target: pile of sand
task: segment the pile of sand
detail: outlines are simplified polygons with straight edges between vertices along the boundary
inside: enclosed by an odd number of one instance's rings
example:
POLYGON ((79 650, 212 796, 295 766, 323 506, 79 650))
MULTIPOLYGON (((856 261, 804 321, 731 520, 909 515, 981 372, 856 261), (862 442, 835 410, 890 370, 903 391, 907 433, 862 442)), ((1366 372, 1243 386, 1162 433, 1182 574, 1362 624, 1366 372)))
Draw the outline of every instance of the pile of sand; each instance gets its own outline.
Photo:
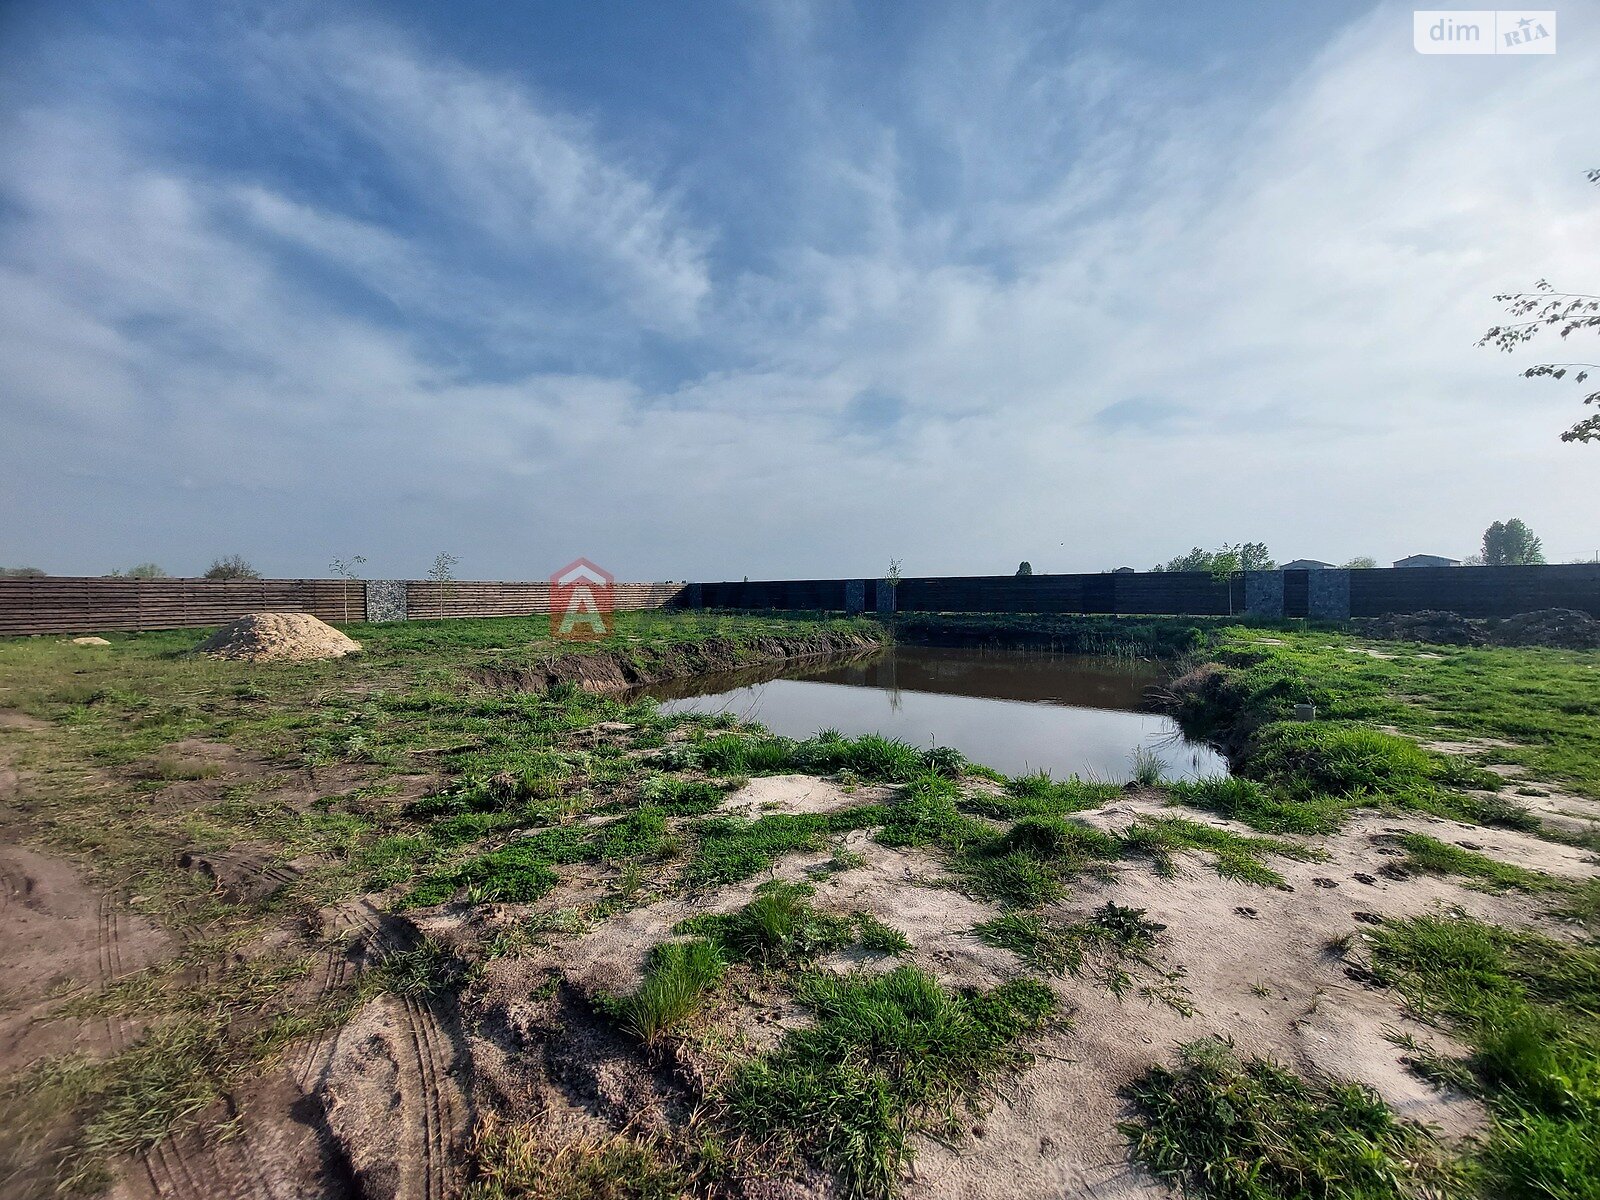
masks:
POLYGON ((197 652, 217 658, 257 662, 274 661, 305 661, 340 657, 361 650, 360 644, 310 614, 262 612, 246 615, 224 627, 197 648, 197 652))

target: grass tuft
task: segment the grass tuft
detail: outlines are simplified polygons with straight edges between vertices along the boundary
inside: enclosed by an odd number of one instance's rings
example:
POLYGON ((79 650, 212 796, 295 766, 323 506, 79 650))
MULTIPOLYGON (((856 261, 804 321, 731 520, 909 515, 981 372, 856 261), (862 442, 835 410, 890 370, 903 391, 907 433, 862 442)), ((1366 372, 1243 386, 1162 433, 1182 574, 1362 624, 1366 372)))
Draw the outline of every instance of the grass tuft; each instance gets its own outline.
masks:
POLYGON ((789 1032, 775 1051, 738 1069, 723 1095, 729 1121, 738 1128, 804 1155, 838 1176, 843 1196, 889 1198, 897 1193, 903 1164, 912 1156, 911 1135, 920 1131, 953 1131, 955 1108, 979 1104, 1002 1072, 1023 1067, 1029 1059, 1017 1041, 1043 1025, 1056 1006, 1052 992, 1040 983, 1019 980, 987 993, 959 994, 945 990, 930 975, 913 967, 899 967, 885 974, 809 975, 802 979, 796 997, 816 1014, 814 1026, 789 1032))
POLYGON ((1125 1090, 1139 1118, 1120 1125, 1134 1157, 1162 1178, 1205 1200, 1411 1200, 1447 1176, 1431 1138, 1420 1126, 1399 1120, 1375 1093, 1357 1084, 1313 1084, 1270 1060, 1238 1058, 1230 1043, 1209 1037, 1181 1047, 1177 1069, 1154 1066, 1125 1090))
POLYGON ((703 938, 689 941, 663 943, 653 948, 640 989, 625 996, 602 998, 600 1005, 619 1025, 649 1047, 656 1045, 663 1037, 677 1029, 701 1007, 709 991, 720 981, 727 965, 717 946, 703 938))

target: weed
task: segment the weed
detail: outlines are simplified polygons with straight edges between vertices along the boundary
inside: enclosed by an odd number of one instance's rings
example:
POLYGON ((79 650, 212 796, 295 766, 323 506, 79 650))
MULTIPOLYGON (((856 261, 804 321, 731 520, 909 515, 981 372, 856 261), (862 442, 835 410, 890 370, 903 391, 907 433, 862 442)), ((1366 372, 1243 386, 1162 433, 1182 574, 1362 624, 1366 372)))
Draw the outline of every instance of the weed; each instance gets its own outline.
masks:
POLYGON ((827 835, 869 826, 882 819, 883 809, 870 805, 824 814, 772 814, 753 821, 738 816, 710 817, 698 825, 699 843, 687 874, 689 883, 698 886, 738 882, 767 869, 786 854, 819 849, 827 835))
POLYGON ((1256 1058, 1240 1060, 1229 1043, 1209 1037, 1180 1047, 1178 1068, 1153 1067, 1126 1089, 1139 1120, 1120 1124, 1134 1156, 1157 1175, 1206 1200, 1408 1200, 1425 1187, 1447 1177, 1431 1139, 1421 1127, 1398 1119, 1376 1094, 1359 1084, 1312 1084, 1273 1062, 1256 1058))
POLYGON ((1305 861, 1321 857, 1316 850, 1283 839, 1243 835, 1200 822, 1178 817, 1140 817, 1123 835, 1123 845, 1128 850, 1145 854, 1150 857, 1158 874, 1170 877, 1179 871, 1175 853, 1183 849, 1200 849, 1212 852, 1214 870, 1223 877, 1264 886, 1283 884, 1283 877, 1263 861, 1268 855, 1275 855, 1305 861))

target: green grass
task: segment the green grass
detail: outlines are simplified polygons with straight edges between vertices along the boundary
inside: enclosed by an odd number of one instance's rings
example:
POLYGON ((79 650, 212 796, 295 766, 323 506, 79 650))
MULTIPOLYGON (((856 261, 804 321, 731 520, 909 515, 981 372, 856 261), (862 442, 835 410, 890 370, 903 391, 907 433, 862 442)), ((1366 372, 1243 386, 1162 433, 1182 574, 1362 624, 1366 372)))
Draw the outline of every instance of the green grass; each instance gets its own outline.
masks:
POLYGON ((1222 877, 1263 886, 1276 886, 1284 883, 1283 876, 1264 861, 1270 856, 1288 857, 1300 861, 1313 861, 1323 857, 1317 849, 1281 838, 1249 836, 1186 818, 1139 817, 1121 836, 1122 852, 1149 856, 1159 875, 1170 877, 1178 874, 1177 852, 1187 849, 1203 850, 1213 854, 1213 868, 1222 877))
POLYGON ((1398 1119, 1375 1093, 1359 1085, 1309 1082, 1270 1060, 1237 1057, 1230 1044, 1210 1037, 1181 1047, 1177 1067, 1154 1066, 1125 1090, 1138 1118, 1120 1125, 1134 1157, 1160 1177, 1205 1200, 1415 1200, 1449 1179, 1433 1141, 1421 1127, 1398 1119))
POLYGON ((816 891, 808 885, 774 881, 763 886, 754 900, 732 913, 699 915, 682 922, 673 932, 698 935, 716 944, 728 958, 770 966, 788 966, 849 944, 856 936, 851 918, 818 911, 808 900, 816 891))
POLYGON ((904 742, 870 733, 849 739, 834 731, 825 731, 810 739, 798 741, 756 731, 725 732, 700 743, 694 752, 700 766, 709 772, 737 775, 797 772, 820 774, 846 772, 866 781, 895 783, 906 782, 930 770, 947 777, 958 776, 965 762, 958 753, 945 746, 923 751, 904 742))
POLYGON ((774 1051, 738 1069, 722 1096, 729 1124, 772 1145, 802 1154, 837 1176, 843 1196, 889 1198, 897 1193, 902 1169, 913 1153, 909 1137, 919 1131, 950 1131, 957 1108, 979 1104, 1003 1073, 1024 1067, 1030 1059, 1019 1042, 1044 1024, 1056 1007, 1052 993, 1041 984, 1019 980, 986 993, 960 994, 947 991, 924 971, 902 966, 882 975, 808 975, 802 979, 796 998, 815 1014, 814 1025, 789 1032, 774 1051))
POLYGON ((705 887, 737 882, 767 870, 787 854, 821 849, 829 836, 876 824, 884 811, 877 806, 868 805, 824 814, 773 814, 753 820, 738 816, 708 817, 697 826, 698 845, 685 877, 692 886, 705 887))
POLYGON ((1393 660, 1350 652, 1360 641, 1330 631, 1300 632, 1274 629, 1270 645, 1254 630, 1234 629, 1213 633, 1207 655, 1218 662, 1205 686, 1179 700, 1178 716, 1186 728, 1203 735, 1240 724, 1252 727, 1292 718, 1295 702, 1316 703, 1320 717, 1395 728, 1409 737, 1426 739, 1493 738, 1511 743, 1484 751, 1488 760, 1519 764, 1540 779, 1558 780, 1589 797, 1600 799, 1600 691, 1593 686, 1600 652, 1525 648, 1412 647, 1404 643, 1377 643, 1393 660), (1436 658, 1416 657, 1422 649, 1436 658))
POLYGON ((1167 927, 1147 919, 1146 910, 1106 902, 1083 921, 1062 924, 1035 913, 1011 912, 974 927, 973 933, 986 943, 1015 952, 1034 970, 1047 975, 1087 976, 1102 984, 1120 999, 1136 992, 1147 1001, 1163 1003, 1186 1015, 1193 1011, 1181 982, 1185 970, 1164 968, 1155 958, 1156 939, 1167 927))
POLYGON ((653 948, 640 987, 628 995, 601 998, 599 1006, 623 1028, 648 1047, 654 1046, 665 1036, 678 1030, 701 1008, 709 993, 720 981, 726 969, 726 962, 716 945, 704 939, 663 943, 653 948))
POLYGON ((1490 890, 1514 890, 1534 893, 1566 890, 1566 881, 1546 873, 1520 867, 1417 833, 1398 835, 1395 841, 1408 852, 1399 866, 1410 872, 1458 876, 1471 879, 1490 890))
POLYGON ((1415 1012, 1446 1025, 1473 1048, 1466 1065, 1477 1079, 1495 1120, 1478 1162, 1485 1194, 1509 1200, 1593 1200, 1600 1192, 1600 1072, 1600 946, 1564 943, 1534 933, 1504 929, 1465 918, 1426 916, 1387 923, 1371 932, 1373 968, 1379 979, 1398 989, 1415 1012))

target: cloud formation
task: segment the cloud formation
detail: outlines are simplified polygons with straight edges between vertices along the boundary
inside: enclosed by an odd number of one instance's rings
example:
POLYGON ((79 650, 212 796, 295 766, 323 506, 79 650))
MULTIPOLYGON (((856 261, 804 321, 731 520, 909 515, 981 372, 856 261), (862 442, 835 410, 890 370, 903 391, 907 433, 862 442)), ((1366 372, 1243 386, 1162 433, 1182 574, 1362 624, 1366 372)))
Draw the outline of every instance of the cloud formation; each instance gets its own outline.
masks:
POLYGON ((607 93, 465 53, 367 17, 240 28, 194 16, 203 53, 127 36, 110 46, 64 24, 32 33, 58 51, 0 98, 0 475, 0 559, 76 574, 152 558, 179 572, 239 550, 272 574, 319 574, 332 554, 364 553, 379 574, 416 575, 444 547, 475 577, 531 578, 581 552, 630 578, 724 578, 876 573, 892 555, 912 573, 1106 569, 1225 540, 1266 540, 1280 557, 1466 553, 1489 520, 1522 515, 1558 558, 1589 553, 1593 449, 1558 443, 1576 396, 1516 378, 1516 362, 1471 347, 1496 314, 1490 296, 1544 276, 1577 284, 1600 278, 1600 196, 1581 178, 1593 152, 1579 96, 1595 94, 1600 58, 1568 37, 1552 59, 1424 58, 1411 51, 1409 11, 1386 6, 1299 40, 1296 60, 1258 69, 1214 46, 1165 55, 1113 7, 1063 24, 1051 6, 995 5, 980 23, 960 4, 859 48, 838 10, 791 6, 753 24, 724 76, 674 80, 717 120, 652 124, 607 93))

